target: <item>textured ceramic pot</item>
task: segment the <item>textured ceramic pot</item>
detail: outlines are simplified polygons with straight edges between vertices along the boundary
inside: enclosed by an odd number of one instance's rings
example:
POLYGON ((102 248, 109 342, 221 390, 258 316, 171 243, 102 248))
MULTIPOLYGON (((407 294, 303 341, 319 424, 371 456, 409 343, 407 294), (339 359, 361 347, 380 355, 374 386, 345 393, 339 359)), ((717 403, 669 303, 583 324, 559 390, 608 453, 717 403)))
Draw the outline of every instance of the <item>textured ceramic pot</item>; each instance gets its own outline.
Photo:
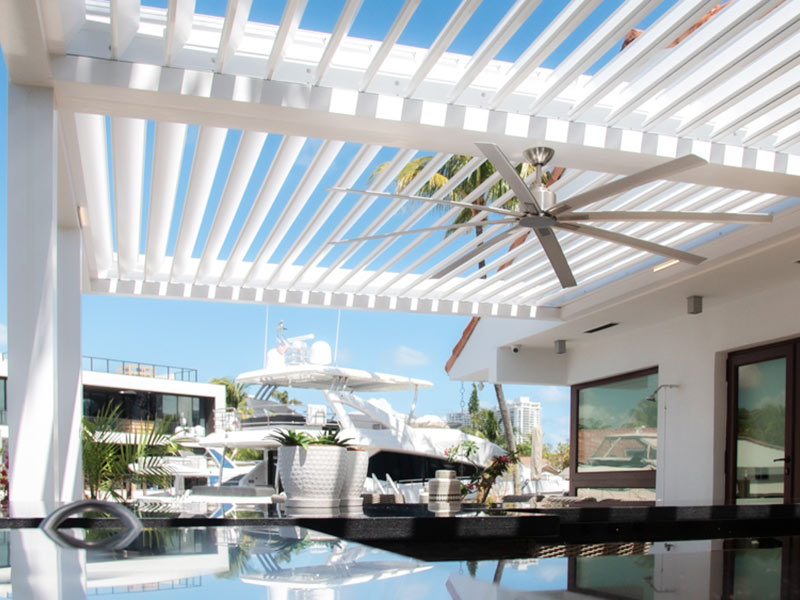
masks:
POLYGON ((340 446, 330 445, 309 445, 306 449, 301 446, 281 446, 278 452, 278 470, 286 495, 286 508, 296 514, 304 513, 328 516, 338 514, 341 488, 346 468, 346 449, 340 446))
POLYGON ((342 488, 340 506, 343 508, 360 507, 363 503, 362 493, 366 477, 368 472, 369 454, 366 450, 347 449, 346 454, 346 468, 342 488))
POLYGON ((438 516, 447 516, 457 513, 461 508, 461 487, 460 482, 456 479, 454 470, 437 470, 435 473, 435 479, 430 480, 428 490, 428 508, 438 516))

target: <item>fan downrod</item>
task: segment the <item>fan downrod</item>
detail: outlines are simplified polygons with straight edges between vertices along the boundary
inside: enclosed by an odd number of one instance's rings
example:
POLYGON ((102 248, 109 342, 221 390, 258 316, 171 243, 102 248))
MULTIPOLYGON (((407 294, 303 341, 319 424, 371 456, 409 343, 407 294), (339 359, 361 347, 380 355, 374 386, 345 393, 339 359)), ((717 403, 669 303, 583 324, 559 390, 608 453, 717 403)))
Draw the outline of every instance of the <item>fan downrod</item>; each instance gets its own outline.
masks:
POLYGON ((535 147, 529 148, 523 151, 523 155, 528 163, 538 167, 545 166, 552 158, 555 152, 553 148, 538 146, 540 147, 535 147))

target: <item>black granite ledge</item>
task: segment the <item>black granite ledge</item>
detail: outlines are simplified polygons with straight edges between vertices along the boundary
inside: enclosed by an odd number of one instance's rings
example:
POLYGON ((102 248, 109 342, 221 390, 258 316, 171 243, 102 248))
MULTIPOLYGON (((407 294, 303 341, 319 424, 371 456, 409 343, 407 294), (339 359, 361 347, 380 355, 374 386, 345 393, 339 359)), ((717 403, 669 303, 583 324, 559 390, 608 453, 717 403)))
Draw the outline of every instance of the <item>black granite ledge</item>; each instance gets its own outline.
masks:
MULTIPOLYGON (((367 516, 354 518, 264 518, 146 517, 141 519, 143 526, 151 528, 190 527, 230 527, 259 528, 279 526, 304 527, 344 539, 366 544, 425 560, 476 560, 533 556, 537 547, 544 545, 667 541, 800 535, 800 504, 776 505, 655 507, 596 507, 545 509, 517 509, 513 512, 491 511, 489 515, 480 515, 474 511, 454 517, 436 517, 423 505, 407 504, 364 508, 367 516)), ((117 528, 115 519, 82 517, 68 519, 62 527, 101 528, 117 528)), ((0 529, 37 527, 42 519, 0 518, 0 529)))

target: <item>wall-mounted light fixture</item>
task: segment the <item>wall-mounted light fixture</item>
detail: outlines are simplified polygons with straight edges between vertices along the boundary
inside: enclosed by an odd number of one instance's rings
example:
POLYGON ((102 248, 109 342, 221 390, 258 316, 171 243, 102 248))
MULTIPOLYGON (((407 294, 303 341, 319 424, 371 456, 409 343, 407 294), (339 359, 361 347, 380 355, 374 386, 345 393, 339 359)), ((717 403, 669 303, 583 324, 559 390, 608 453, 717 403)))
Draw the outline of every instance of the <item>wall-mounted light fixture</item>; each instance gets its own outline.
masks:
POLYGON ((81 228, 85 228, 88 223, 88 218, 87 209, 85 206, 79 205, 77 208, 78 221, 81 228))
POLYGON ((554 343, 555 351, 557 355, 565 354, 567 350, 566 345, 566 340, 561 339, 557 339, 554 343))
POLYGON ((692 295, 687 298, 687 310, 688 314, 701 314, 703 311, 703 297, 698 295, 692 295))

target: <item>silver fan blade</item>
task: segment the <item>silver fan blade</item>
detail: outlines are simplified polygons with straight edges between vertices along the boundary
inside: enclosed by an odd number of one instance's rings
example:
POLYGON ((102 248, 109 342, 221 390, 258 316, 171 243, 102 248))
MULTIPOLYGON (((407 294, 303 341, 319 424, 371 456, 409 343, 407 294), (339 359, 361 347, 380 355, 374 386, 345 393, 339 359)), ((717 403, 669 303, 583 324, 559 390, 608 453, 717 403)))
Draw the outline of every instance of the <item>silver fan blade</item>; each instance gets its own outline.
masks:
POLYGON ((405 230, 373 235, 328 242, 331 244, 342 244, 393 237, 398 236, 443 230, 466 227, 486 226, 491 225, 517 223, 518 219, 501 219, 489 221, 483 220, 478 221, 429 227, 410 230, 405 230))
POLYGON ((445 276, 454 270, 469 262, 477 256, 493 246, 500 244, 506 240, 521 232, 523 228, 515 227, 504 231, 490 238, 472 250, 463 255, 431 276, 434 280, 445 276))
POLYGON ((692 264, 698 264, 706 260, 704 257, 679 250, 655 243, 615 232, 589 226, 572 223, 556 223, 553 226, 580 234, 646 251, 650 253, 675 259, 692 264))
POLYGON ((523 216, 523 213, 515 211, 499 208, 455 201, 418 196, 397 194, 382 192, 335 187, 329 187, 328 190, 332 191, 376 196, 381 197, 403 199, 437 204, 454 207, 468 208, 478 212, 482 211, 489 212, 506 216, 517 217, 523 216))
POLYGON ((559 216, 558 221, 659 221, 692 222, 696 221, 712 223, 739 223, 748 224, 771 223, 773 219, 772 215, 759 213, 721 213, 674 211, 589 211, 585 212, 568 212, 559 216))
POLYGON ((549 213, 556 215, 579 208, 586 205, 630 190, 649 182, 667 178, 680 172, 691 169, 707 164, 706 159, 690 154, 616 180, 583 193, 578 194, 555 206, 549 213))
POLYGON ((476 142, 476 146, 480 149, 495 168, 505 180, 514 193, 521 205, 528 204, 534 206, 537 214, 542 213, 541 208, 525 182, 520 176, 510 161, 497 145, 489 142, 476 142))
POLYGON ((570 267, 563 252, 562 248, 551 228, 536 228, 533 229, 563 288, 573 287, 577 284, 570 267))

